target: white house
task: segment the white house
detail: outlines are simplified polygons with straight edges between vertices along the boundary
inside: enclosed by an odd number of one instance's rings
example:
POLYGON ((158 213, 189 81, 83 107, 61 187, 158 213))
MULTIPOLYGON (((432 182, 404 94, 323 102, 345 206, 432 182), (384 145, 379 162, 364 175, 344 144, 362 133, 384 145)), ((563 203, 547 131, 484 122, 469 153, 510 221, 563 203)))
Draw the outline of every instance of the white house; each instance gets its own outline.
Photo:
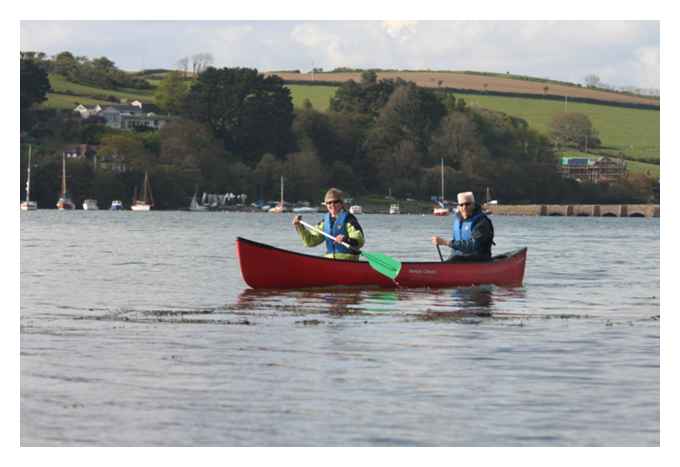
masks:
MULTIPOLYGON (((106 121, 106 126, 117 129, 130 130, 141 127, 151 128, 156 130, 162 128, 172 117, 158 115, 152 112, 146 113, 142 111, 141 107, 133 103, 135 105, 115 105, 107 106, 100 114, 106 121)), ((138 101, 134 101, 137 103, 142 104, 138 101)))
POLYGON ((85 119, 98 114, 102 111, 102 107, 98 104, 91 106, 87 106, 80 103, 74 110, 74 112, 78 112, 81 116, 81 118, 85 119))

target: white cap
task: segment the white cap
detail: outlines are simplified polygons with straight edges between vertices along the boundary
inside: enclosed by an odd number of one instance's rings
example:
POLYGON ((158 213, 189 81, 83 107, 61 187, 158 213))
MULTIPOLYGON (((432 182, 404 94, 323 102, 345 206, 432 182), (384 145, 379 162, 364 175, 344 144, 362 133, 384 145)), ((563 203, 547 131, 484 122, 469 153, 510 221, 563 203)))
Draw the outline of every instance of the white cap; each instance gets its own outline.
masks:
POLYGON ((457 194, 457 200, 458 204, 461 204, 467 202, 474 203, 475 201, 474 194, 471 192, 462 192, 457 194))

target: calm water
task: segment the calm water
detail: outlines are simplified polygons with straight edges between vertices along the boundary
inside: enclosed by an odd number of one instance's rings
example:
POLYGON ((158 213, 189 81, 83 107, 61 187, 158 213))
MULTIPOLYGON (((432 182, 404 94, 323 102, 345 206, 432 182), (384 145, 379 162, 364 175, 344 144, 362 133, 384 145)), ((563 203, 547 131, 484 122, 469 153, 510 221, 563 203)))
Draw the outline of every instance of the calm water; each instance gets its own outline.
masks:
MULTIPOLYGON (((521 246, 529 246, 524 288, 507 289, 492 287, 434 290, 362 290, 258 292, 248 289, 241 277, 235 254, 236 235, 302 252, 319 254, 322 250, 304 248, 290 225, 292 215, 168 212, 62 212, 48 210, 21 213, 21 444, 29 445, 410 446, 659 445, 659 344, 660 326, 659 219, 494 217, 498 253, 521 246)), ((368 239, 366 249, 410 260, 434 260, 438 255, 429 241, 431 234, 449 236, 449 220, 428 216, 361 215, 368 239)))

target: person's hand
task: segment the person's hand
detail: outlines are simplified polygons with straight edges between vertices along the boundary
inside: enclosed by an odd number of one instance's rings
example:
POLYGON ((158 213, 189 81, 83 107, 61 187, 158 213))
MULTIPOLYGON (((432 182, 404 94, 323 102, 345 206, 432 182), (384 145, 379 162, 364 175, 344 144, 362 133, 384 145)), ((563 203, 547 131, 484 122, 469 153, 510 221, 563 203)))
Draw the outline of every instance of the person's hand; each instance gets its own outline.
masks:
POLYGON ((295 215, 293 219, 292 224, 297 227, 300 225, 300 220, 301 222, 302 216, 300 215, 295 215))
POLYGON ((341 243, 345 242, 345 236, 341 234, 340 234, 335 237, 335 243, 341 244, 341 243))
POLYGON ((446 245, 448 242, 440 237, 438 236, 433 236, 432 239, 432 244, 436 246, 439 245, 446 245))

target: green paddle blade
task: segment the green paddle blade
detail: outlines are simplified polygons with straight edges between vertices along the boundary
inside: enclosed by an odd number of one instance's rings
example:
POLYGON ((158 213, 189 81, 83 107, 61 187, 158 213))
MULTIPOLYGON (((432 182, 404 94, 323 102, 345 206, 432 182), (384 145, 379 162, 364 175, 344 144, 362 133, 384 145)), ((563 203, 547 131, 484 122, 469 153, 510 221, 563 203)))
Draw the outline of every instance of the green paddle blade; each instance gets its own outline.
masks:
POLYGON ((379 273, 394 280, 398 275, 401 269, 401 262, 393 258, 381 253, 368 253, 362 251, 361 255, 365 257, 368 261, 370 266, 379 273))

